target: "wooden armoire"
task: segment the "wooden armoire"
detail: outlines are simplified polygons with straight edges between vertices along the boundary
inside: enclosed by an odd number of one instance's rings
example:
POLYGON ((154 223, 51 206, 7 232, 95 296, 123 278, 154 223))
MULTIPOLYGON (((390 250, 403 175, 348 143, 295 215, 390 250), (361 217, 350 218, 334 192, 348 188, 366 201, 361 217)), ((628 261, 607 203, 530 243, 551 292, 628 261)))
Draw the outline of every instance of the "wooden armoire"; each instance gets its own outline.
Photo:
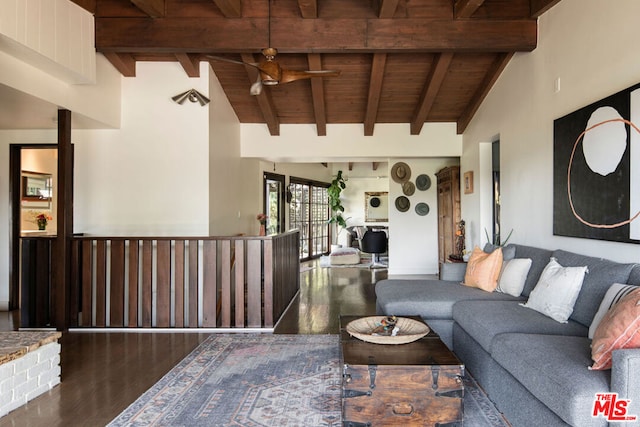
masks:
POLYGON ((449 255, 455 254, 455 246, 457 225, 461 219, 460 206, 460 170, 459 166, 451 166, 443 169, 436 173, 438 198, 437 204, 438 212, 438 229, 439 263, 447 262, 449 255))

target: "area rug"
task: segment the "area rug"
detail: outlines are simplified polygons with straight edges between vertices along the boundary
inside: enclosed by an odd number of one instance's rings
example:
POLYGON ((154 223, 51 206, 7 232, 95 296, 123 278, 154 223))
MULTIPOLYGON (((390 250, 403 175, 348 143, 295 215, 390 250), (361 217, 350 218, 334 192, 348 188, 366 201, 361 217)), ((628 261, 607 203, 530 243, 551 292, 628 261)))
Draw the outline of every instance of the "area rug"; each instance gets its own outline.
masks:
MULTIPOLYGON (((341 426, 341 372, 339 360, 339 337, 335 335, 312 335, 220 334, 211 336, 110 423, 109 427, 132 426, 187 426, 306 427, 341 426)), ((506 427, 507 425, 488 398, 471 378, 465 378, 465 427, 506 427)))

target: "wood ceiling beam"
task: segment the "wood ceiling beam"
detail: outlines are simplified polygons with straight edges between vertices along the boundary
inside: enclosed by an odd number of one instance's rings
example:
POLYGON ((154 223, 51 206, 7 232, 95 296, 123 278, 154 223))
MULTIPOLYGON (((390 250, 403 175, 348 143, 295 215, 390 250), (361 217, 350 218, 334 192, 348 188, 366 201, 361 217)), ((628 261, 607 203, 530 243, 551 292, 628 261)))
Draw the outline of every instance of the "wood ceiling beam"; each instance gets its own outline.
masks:
POLYGON ((478 9, 484 2, 486 0, 456 0, 454 6, 454 17, 457 19, 466 18, 470 18, 478 9))
POLYGON ((419 135, 422 128, 436 99, 438 93, 446 76, 453 57, 453 53, 442 53, 437 56, 428 76, 427 80, 422 92, 420 100, 412 119, 410 126, 410 131, 411 135, 419 135))
MULTIPOLYGON (((271 43, 282 53, 334 52, 338 53, 361 52, 439 52, 448 51, 471 52, 491 52, 532 51, 537 45, 537 20, 447 20, 403 19, 400 26, 397 19, 344 18, 338 19, 306 19, 295 17, 291 18, 273 18, 271 25, 271 43)), ((264 18, 227 19, 223 18, 179 18, 150 20, 146 18, 96 18, 96 49, 100 52, 185 52, 216 53, 258 52, 268 44, 268 20, 264 18)))
POLYGON ((457 123, 457 133, 462 134, 470 122, 477 110, 492 87, 514 54, 512 53, 506 53, 498 55, 487 72, 483 81, 469 103, 466 109, 458 120, 457 123))
POLYGON ((317 0, 298 0, 298 5, 302 18, 309 19, 313 19, 318 18, 317 0))
POLYGON ((393 18, 397 9, 398 4, 400 0, 380 0, 379 10, 378 13, 378 17, 382 19, 393 18))
POLYGON ((199 64, 200 60, 198 55, 183 53, 177 53, 175 56, 185 71, 188 76, 194 78, 200 77, 199 64))
POLYGON ((104 55, 115 68, 125 77, 136 77, 136 62, 132 55, 124 53, 106 52, 105 51, 104 55))
POLYGON ((242 0, 213 0, 213 1, 223 14, 227 18, 238 18, 242 17, 242 0))
POLYGON ((537 18, 561 1, 559 0, 530 0, 530 14, 532 18, 537 18))
MULTIPOLYGON (((324 82, 322 78, 313 78, 311 79, 312 98, 317 132, 318 136, 326 136, 326 112, 324 90, 324 82)), ((321 58, 320 54, 309 54, 308 58, 309 70, 316 71, 322 70, 321 58)))
POLYGON ((165 16, 166 12, 166 7, 165 0, 131 0, 131 3, 148 15, 152 18, 161 18, 165 16))
MULTIPOLYGON (((255 96, 270 133, 273 136, 279 136, 279 120, 276 113, 270 91, 264 87, 262 91, 259 95, 255 96)), ((257 81, 259 74, 258 70, 254 67, 248 65, 244 65, 251 83, 252 84, 257 81)), ((256 62, 254 56, 251 54, 241 54, 242 61, 248 63, 252 63, 256 62)))
POLYGON ((370 80, 369 81, 369 88, 367 106, 365 114, 364 127, 364 135, 369 137, 373 135, 378 112, 379 104, 384 76, 384 72, 386 63, 387 55, 383 53, 375 53, 373 57, 370 80))

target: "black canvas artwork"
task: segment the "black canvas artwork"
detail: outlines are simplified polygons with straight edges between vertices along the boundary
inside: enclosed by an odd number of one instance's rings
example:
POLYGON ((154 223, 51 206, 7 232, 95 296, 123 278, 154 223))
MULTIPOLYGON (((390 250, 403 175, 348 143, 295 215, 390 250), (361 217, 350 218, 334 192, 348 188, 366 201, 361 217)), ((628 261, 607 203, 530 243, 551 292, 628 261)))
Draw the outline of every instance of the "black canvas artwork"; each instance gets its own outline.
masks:
POLYGON ((556 235, 625 242, 640 243, 640 219, 631 221, 640 208, 640 162, 636 159, 640 152, 640 133, 637 128, 640 124, 632 121, 640 117, 640 84, 603 99, 554 121, 554 208, 553 231, 556 235))

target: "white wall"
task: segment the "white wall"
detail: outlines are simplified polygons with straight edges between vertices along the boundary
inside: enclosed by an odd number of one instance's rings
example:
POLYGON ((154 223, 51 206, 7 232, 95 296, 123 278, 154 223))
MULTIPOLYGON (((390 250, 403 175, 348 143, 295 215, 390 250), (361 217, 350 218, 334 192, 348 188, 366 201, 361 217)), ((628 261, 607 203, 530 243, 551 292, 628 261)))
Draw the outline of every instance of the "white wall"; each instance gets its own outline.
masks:
POLYGON ((426 123, 419 135, 410 135, 410 124, 377 124, 373 136, 364 136, 362 125, 346 124, 328 124, 326 136, 317 136, 315 124, 280 125, 280 136, 271 136, 265 124, 242 124, 241 151, 243 157, 265 158, 276 161, 315 162, 345 162, 366 159, 370 160, 381 159, 385 160, 390 157, 438 157, 461 156, 462 136, 456 134, 456 123, 426 123))
POLYGON ((182 105, 172 102, 171 97, 192 88, 208 95, 208 69, 203 63, 200 78, 188 78, 178 63, 154 63, 138 62, 136 78, 122 78, 122 128, 115 130, 78 130, 73 132, 72 141, 75 146, 75 232, 105 235, 129 235, 141 233, 148 235, 207 235, 209 226, 208 214, 209 198, 209 165, 208 161, 209 141, 208 107, 187 101, 182 105))
POLYGON ((390 159, 388 165, 388 175, 395 163, 399 161, 407 163, 411 170, 411 181, 415 183, 415 178, 421 174, 427 174, 431 179, 431 187, 425 191, 416 190, 412 196, 407 196, 411 204, 410 209, 406 212, 400 212, 395 207, 395 199, 403 194, 401 184, 389 179, 389 195, 391 208, 389 214, 389 275, 396 275, 435 274, 438 272, 438 237, 437 214, 437 182, 435 173, 447 166, 458 164, 458 159, 452 158, 420 159, 401 158, 399 159, 390 159), (430 209, 429 213, 425 216, 418 215, 415 211, 415 205, 421 202, 427 203, 430 209))
MULTIPOLYGON (((492 141, 499 135, 501 146, 502 216, 503 230, 514 230, 511 242, 551 248, 559 248, 621 261, 637 261, 640 257, 640 245, 553 236, 553 120, 630 86, 640 81, 640 50, 637 42, 640 38, 640 26, 636 23, 640 12, 640 3, 636 0, 618 0, 614 2, 604 2, 596 0, 563 0, 539 19, 539 42, 536 51, 516 55, 502 74, 465 132, 461 171, 473 170, 478 173, 481 161, 479 144, 492 141), (560 91, 555 93, 555 81, 560 78, 560 91)), ((468 246, 485 242, 482 226, 488 220, 482 216, 481 198, 491 198, 489 194, 462 195, 462 216, 467 222, 468 246)))

